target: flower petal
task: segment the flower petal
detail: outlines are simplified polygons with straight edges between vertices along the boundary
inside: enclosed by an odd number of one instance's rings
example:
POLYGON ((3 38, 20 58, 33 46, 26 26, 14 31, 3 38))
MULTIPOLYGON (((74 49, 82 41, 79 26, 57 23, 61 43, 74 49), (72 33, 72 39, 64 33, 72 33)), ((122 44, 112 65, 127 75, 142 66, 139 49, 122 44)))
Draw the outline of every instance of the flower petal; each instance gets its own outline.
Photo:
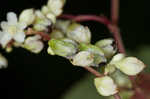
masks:
POLYGON ((7 45, 12 38, 12 37, 13 36, 8 33, 1 32, 0 34, 3 33, 2 37, 0 39, 0 44, 4 47, 7 45))
POLYGON ((18 27, 20 30, 24 30, 27 26, 27 24, 22 22, 20 23, 18 23, 18 27))
POLYGON ((8 23, 12 25, 13 24, 17 24, 17 17, 15 13, 13 12, 9 12, 8 11, 7 16, 8 23))
POLYGON ((8 26, 8 23, 4 21, 2 21, 1 24, 1 28, 4 30, 6 30, 8 26))
POLYGON ((25 38, 25 33, 23 32, 17 32, 19 33, 15 33, 17 34, 13 36, 15 37, 13 37, 15 41, 19 42, 20 43, 24 42, 25 38))

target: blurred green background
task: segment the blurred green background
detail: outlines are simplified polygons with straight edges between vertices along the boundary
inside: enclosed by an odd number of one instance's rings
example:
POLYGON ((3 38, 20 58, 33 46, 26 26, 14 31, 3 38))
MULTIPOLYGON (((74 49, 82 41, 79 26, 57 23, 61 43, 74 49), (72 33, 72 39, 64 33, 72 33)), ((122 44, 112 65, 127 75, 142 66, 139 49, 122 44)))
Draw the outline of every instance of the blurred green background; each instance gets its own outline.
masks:
MULTIPOLYGON (((9 62, 9 67, 6 69, 0 70, 0 98, 3 99, 13 99, 11 98, 20 99, 104 99, 98 95, 93 84, 93 79, 94 77, 85 70, 79 67, 73 67, 67 60, 57 56, 48 56, 46 52, 47 44, 46 47, 42 53, 38 55, 33 54, 25 50, 20 48, 15 50, 10 54, 8 54, 1 50, 6 57, 8 58, 9 62)), ((129 55, 136 56, 144 62, 147 66, 146 72, 150 71, 150 40, 149 20, 150 12, 149 14, 150 5, 149 7, 150 1, 148 0, 120 0, 120 22, 119 24, 121 31, 124 43, 129 55)), ((94 14, 98 15, 102 14, 110 18, 110 0, 67 0, 64 13, 77 14, 94 14)), ((7 11, 13 11, 19 14, 23 9, 30 8, 40 8, 42 4, 46 4, 47 0, 5 0, 1 3, 0 14, 0 21, 5 20, 7 11)), ((82 24, 89 26, 92 32, 92 43, 100 39, 108 37, 113 37, 109 33, 107 29, 104 25, 93 22, 83 22, 82 24)))

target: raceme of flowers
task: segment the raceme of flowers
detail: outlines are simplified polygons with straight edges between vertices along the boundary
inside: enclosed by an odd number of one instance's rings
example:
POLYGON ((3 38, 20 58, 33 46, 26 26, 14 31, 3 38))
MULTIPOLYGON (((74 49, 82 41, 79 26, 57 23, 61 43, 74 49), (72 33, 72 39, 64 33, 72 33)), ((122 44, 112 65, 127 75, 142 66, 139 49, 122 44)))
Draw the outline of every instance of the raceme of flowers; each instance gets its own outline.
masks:
MULTIPOLYGON (((9 53, 13 50, 13 47, 21 47, 29 51, 37 54, 41 52, 44 47, 44 41, 43 35, 39 34, 42 32, 51 37, 48 41, 49 46, 47 50, 48 54, 53 55, 57 55, 63 57, 67 59, 75 66, 79 66, 84 67, 91 66, 101 69, 100 64, 105 63, 105 67, 102 73, 106 76, 100 77, 95 78, 94 83, 100 95, 107 96, 115 95, 118 91, 118 87, 122 86, 126 86, 131 87, 131 83, 126 75, 133 76, 139 74, 145 67, 144 63, 135 57, 128 57, 121 53, 117 53, 117 48, 113 45, 114 41, 112 38, 108 38, 101 40, 97 41, 95 44, 91 44, 91 32, 89 28, 73 21, 69 20, 63 20, 57 19, 57 16, 61 15, 63 11, 63 7, 65 3, 65 0, 49 0, 47 4, 43 6, 40 10, 36 10, 32 8, 23 10, 18 17, 14 12, 7 12, 7 21, 1 21, 0 39, 0 43, 1 47, 9 53), (50 32, 51 27, 52 31, 50 32)), ((0 54, 0 68, 6 68, 8 64, 6 58, 0 54)))

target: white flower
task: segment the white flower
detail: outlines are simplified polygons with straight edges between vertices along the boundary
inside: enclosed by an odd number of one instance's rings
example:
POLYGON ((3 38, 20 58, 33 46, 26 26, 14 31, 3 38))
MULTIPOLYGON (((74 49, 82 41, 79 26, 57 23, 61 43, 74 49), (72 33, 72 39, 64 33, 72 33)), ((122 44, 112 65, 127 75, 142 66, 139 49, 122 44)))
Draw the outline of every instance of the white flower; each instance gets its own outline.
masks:
POLYGON ((0 43, 3 47, 7 47, 6 46, 10 41, 11 40, 13 39, 14 40, 17 42, 22 43, 24 41, 25 37, 24 29, 25 29, 27 25, 24 23, 20 23, 18 22, 16 14, 13 12, 9 12, 7 15, 7 20, 8 22, 3 21, 2 23, 1 21, 1 25, 2 31, 0 31, 0 43))
POLYGON ((42 11, 37 10, 36 12, 35 10, 36 17, 34 27, 34 29, 38 31, 43 31, 48 29, 46 28, 52 24, 51 20, 47 19, 44 15, 44 14, 40 12, 42 11))
POLYGON ((34 53, 38 53, 41 52, 44 47, 44 45, 42 41, 41 40, 40 41, 41 37, 40 35, 34 35, 36 36, 29 37, 26 39, 24 44, 23 47, 30 51, 34 53))
POLYGON ((24 11, 20 14, 19 18, 19 22, 23 22, 27 24, 28 25, 30 25, 34 22, 35 18, 35 14, 33 9, 25 9, 27 10, 22 10, 24 11))
POLYGON ((83 43, 90 43, 91 39, 91 33, 88 27, 85 27, 79 24, 75 23, 71 24, 68 28, 67 33, 67 37, 68 37, 80 43, 82 42, 83 43))
POLYGON ((97 89, 97 90, 99 93, 100 94, 103 96, 110 96, 116 94, 118 92, 117 87, 113 80, 113 79, 108 76, 103 76, 105 77, 101 77, 95 78, 94 83, 97 89))
POLYGON ((90 52, 86 51, 82 51, 80 52, 74 56, 71 62, 73 65, 80 66, 84 67, 89 66, 94 62, 94 55, 90 52))
POLYGON ((0 69, 3 68, 7 68, 8 64, 7 59, 5 57, 0 54, 0 69))

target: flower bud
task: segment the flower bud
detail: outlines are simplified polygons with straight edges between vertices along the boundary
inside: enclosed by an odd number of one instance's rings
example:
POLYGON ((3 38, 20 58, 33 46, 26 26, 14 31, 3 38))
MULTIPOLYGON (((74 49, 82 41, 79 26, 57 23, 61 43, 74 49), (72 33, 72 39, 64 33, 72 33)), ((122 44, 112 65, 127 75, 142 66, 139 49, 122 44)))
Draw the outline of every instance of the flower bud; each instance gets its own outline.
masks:
POLYGON ((94 56, 94 61, 92 65, 93 66, 98 66, 100 63, 105 62, 107 61, 102 50, 96 46, 89 44, 80 43, 79 48, 80 51, 87 51, 91 52, 94 56))
POLYGON ((3 56, 0 54, 0 69, 5 68, 7 68, 8 64, 7 59, 3 56))
POLYGON ((46 15, 50 12, 48 6, 44 5, 43 7, 42 5, 41 12, 45 15, 46 15))
POLYGON ((111 76, 114 80, 116 84, 120 87, 122 87, 131 88, 132 86, 132 84, 128 76, 124 74, 118 70, 115 71, 117 72, 112 73, 111 76))
POLYGON ((110 96, 116 94, 118 92, 117 87, 116 85, 112 79, 113 78, 111 78, 108 76, 103 76, 105 77, 95 78, 94 82, 98 92, 99 92, 100 95, 105 96, 110 96))
POLYGON ((30 25, 34 22, 35 18, 35 14, 33 9, 27 9, 25 10, 21 13, 19 17, 19 21, 27 24, 28 25, 30 25))
POLYGON ((56 18, 52 13, 48 13, 46 16, 47 18, 53 22, 54 25, 56 22, 56 18))
POLYGON ((48 18, 44 16, 43 13, 40 13, 42 12, 38 10, 35 12, 36 16, 35 23, 33 27, 36 31, 44 31, 48 29, 46 28, 52 24, 51 20, 47 19, 48 18))
POLYGON ((48 54, 52 55, 56 55, 55 54, 51 48, 52 47, 48 47, 47 51, 48 53, 48 54))
POLYGON ((67 30, 69 26, 71 23, 71 21, 67 20, 57 20, 55 26, 55 27, 65 33, 67 33, 67 30))
POLYGON ((40 53, 44 47, 44 45, 42 41, 40 41, 41 37, 40 35, 34 35, 36 36, 29 37, 26 39, 24 45, 21 47, 25 48, 30 51, 34 53, 40 53))
POLYGON ((99 41, 95 44, 98 48, 99 46, 103 51, 105 55, 107 58, 111 58, 116 52, 116 50, 113 46, 114 39, 113 41, 113 39, 104 39, 99 41))
POLYGON ((125 58, 117 62, 112 63, 117 67, 115 68, 117 68, 124 73, 131 76, 137 75, 139 73, 146 67, 144 63, 136 58, 134 57, 128 57, 126 58, 125 58))
POLYGON ((64 38, 64 33, 63 33, 59 30, 53 30, 51 34, 50 35, 51 38, 55 39, 59 39, 64 38))
POLYGON ((48 43, 54 53, 57 55, 68 58, 69 57, 73 55, 77 52, 77 49, 75 45, 69 42, 63 41, 64 40, 51 39, 48 43))
POLYGON ((74 56, 71 62, 73 65, 80 66, 84 67, 89 66, 93 63, 94 59, 94 58, 93 54, 87 51, 82 51, 80 52, 74 56))
POLYGON ((105 67, 104 72, 105 75, 114 73, 116 69, 116 67, 115 66, 111 64, 107 64, 105 67))
POLYGON ((75 23, 71 24, 68 28, 67 33, 67 37, 68 37, 80 43, 90 43, 91 39, 91 33, 88 27, 85 27, 79 24, 75 23))
POLYGON ((64 5, 66 0, 49 0, 48 3, 48 5, 47 5, 49 9, 55 16, 59 16, 62 12, 62 9, 64 5))

